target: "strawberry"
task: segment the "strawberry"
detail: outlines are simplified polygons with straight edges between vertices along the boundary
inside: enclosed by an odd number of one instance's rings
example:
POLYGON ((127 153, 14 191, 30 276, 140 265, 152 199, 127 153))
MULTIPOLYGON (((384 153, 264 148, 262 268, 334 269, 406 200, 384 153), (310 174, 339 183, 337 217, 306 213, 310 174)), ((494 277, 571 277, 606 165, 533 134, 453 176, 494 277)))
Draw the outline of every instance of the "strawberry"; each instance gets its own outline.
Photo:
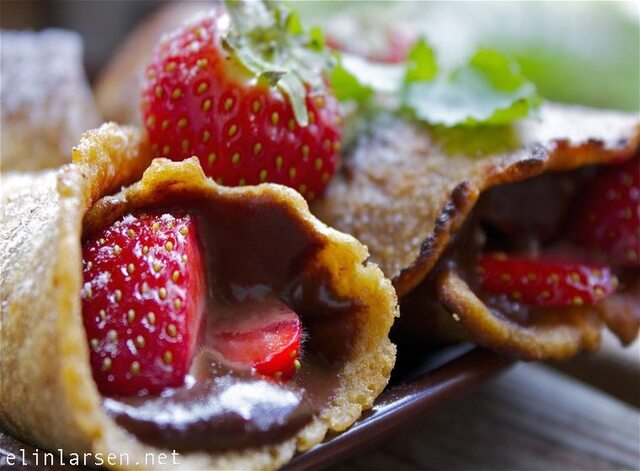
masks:
POLYGON ((322 49, 321 42, 303 33, 296 17, 269 3, 255 2, 228 2, 225 10, 219 8, 165 37, 157 46, 147 69, 142 94, 142 113, 152 148, 156 155, 180 160, 197 155, 205 173, 219 183, 231 186, 271 182, 289 185, 311 200, 321 193, 336 169, 341 135, 338 103, 326 84, 324 71, 331 59, 322 49))
POLYGON ((480 257, 478 263, 478 271, 480 275, 480 285, 483 290, 493 293, 507 296, 512 299, 529 305, 540 306, 560 307, 573 305, 594 304, 613 292, 618 282, 607 266, 532 259, 506 256, 502 254, 488 254, 480 257))
POLYGON ((210 328, 206 343, 212 347, 225 360, 242 368, 254 368, 258 373, 284 380, 290 379, 300 366, 299 358, 302 335, 301 321, 295 312, 279 300, 268 300, 262 301, 248 300, 233 305, 228 311, 220 315, 210 328))
POLYGON ((640 155, 622 164, 608 166, 600 168, 581 200, 573 230, 575 240, 582 245, 604 251, 615 264, 636 266, 640 265, 640 155))
POLYGON ((102 393, 112 395, 131 395, 146 391, 156 393, 165 388, 181 385, 190 366, 202 319, 205 288, 203 262, 196 221, 188 215, 158 214, 129 214, 94 235, 83 244, 83 263, 84 285, 82 292, 84 325, 90 346, 90 360, 96 385, 102 393))

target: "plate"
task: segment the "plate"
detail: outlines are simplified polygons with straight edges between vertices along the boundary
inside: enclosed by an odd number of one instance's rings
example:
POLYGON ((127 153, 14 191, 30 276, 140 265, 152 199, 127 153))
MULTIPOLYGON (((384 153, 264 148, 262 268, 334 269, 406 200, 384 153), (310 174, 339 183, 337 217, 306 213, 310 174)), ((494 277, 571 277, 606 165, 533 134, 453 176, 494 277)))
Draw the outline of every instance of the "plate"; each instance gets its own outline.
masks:
MULTIPOLYGON (((416 418, 430 412, 507 368, 512 362, 493 353, 470 345, 462 345, 420 354, 415 352, 400 354, 389 385, 376 401, 373 408, 364 412, 361 418, 347 431, 328 435, 324 442, 298 455, 282 469, 289 471, 299 471, 315 469, 333 464, 360 450, 373 444, 415 422, 416 418)), ((35 471, 52 471, 59 468, 60 462, 43 464, 42 450, 0 432, 0 468, 5 468, 7 455, 16 455, 15 463, 19 465, 24 455, 26 466, 35 471)), ((84 471, 88 468, 65 464, 64 469, 71 471, 84 471)))

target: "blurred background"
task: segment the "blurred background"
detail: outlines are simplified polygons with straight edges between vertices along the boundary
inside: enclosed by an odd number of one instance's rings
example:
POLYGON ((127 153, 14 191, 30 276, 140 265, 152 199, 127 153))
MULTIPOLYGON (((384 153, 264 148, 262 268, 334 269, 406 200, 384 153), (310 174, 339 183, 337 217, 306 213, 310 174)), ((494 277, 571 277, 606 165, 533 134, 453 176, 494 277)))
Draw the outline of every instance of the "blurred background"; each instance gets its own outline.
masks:
MULTIPOLYGON (((489 46, 510 54, 518 60, 526 75, 537 84, 542 95, 551 100, 627 110, 640 110, 640 2, 430 2, 408 1, 398 2, 376 1, 290 1, 309 25, 317 24, 329 30, 345 18, 356 18, 371 25, 388 24, 405 24, 426 37, 436 49, 440 63, 449 64, 459 63, 479 45, 489 46)), ((145 0, 127 1, 105 0, 83 1, 59 1, 1 0, 0 25, 3 29, 40 29, 48 27, 59 27, 74 30, 81 34, 85 43, 85 60, 89 77, 94 78, 120 42, 146 16, 165 6, 167 2, 145 0)), ((205 8, 210 2, 190 2, 205 8)))

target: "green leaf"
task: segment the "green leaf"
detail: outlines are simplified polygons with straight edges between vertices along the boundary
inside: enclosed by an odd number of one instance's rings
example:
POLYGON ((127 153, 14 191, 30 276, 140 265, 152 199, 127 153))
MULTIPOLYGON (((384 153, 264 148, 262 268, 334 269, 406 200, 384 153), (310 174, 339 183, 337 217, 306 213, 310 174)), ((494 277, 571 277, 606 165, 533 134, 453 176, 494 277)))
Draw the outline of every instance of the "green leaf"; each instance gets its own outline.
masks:
POLYGON ((535 86, 522 75, 517 65, 499 53, 483 48, 475 54, 468 65, 463 66, 455 71, 448 77, 440 77, 429 82, 418 82, 410 83, 405 90, 403 100, 404 105, 414 113, 417 118, 432 124, 450 126, 502 125, 533 114, 541 101, 537 94, 535 86))
POLYGON ((353 100, 361 103, 377 94, 397 95, 402 86, 404 74, 404 65, 376 63, 355 55, 343 53, 339 55, 339 66, 330 75, 332 87, 338 99, 342 101, 353 100))
POLYGON ((333 91, 338 99, 341 101, 353 100, 359 103, 364 103, 370 99, 374 94, 373 88, 360 82, 356 76, 343 65, 341 60, 336 67, 330 72, 330 80, 333 91))
POLYGON ((309 35, 310 39, 309 46, 310 47, 315 50, 320 51, 324 50, 325 46, 325 41, 323 33, 320 27, 314 26, 309 29, 309 35))
POLYGON ((296 12, 290 12, 287 17, 286 22, 286 28, 288 33, 295 36, 303 34, 304 30, 299 17, 296 12))
POLYGON ((407 68, 405 76, 405 83, 411 83, 419 81, 428 81, 434 78, 438 70, 434 51, 425 39, 420 39, 415 44, 409 53, 407 60, 407 68))
POLYGON ((482 48, 475 53, 470 62, 470 66, 486 77, 493 87, 499 90, 512 91, 517 89, 527 82, 525 78, 520 72, 518 64, 499 52, 486 48, 482 48))

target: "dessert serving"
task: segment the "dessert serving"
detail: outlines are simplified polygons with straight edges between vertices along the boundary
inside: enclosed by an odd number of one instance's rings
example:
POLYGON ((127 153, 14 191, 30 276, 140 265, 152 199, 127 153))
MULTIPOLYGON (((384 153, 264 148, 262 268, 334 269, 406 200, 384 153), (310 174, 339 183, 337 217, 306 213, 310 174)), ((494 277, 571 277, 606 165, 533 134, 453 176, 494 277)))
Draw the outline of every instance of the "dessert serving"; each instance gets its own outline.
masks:
POLYGON ((390 114, 375 117, 344 158, 343 169, 329 187, 326 198, 316 204, 312 210, 326 222, 357 237, 370 248, 372 258, 392 280, 402 303, 398 339, 420 344, 467 339, 508 354, 530 359, 569 357, 582 350, 593 351, 599 346, 602 321, 626 344, 636 338, 640 321, 638 262, 639 236, 639 142, 636 116, 554 105, 543 105, 539 120, 524 120, 511 127, 468 129, 433 129, 390 114))
POLYGON ((220 8, 200 16, 160 42, 152 56, 141 100, 146 131, 108 123, 86 134, 73 151, 73 162, 53 171, 3 174, 1 226, 2 254, 2 352, 2 428, 34 444, 71 453, 126 453, 133 469, 149 451, 178 451, 182 469, 274 468, 322 440, 328 431, 342 431, 355 421, 387 384, 396 354, 387 334, 398 311, 395 290, 376 265, 367 262, 368 252, 356 239, 327 227, 311 215, 301 193, 311 199, 322 192, 335 167, 341 126, 334 96, 326 90, 322 68, 328 59, 285 10, 260 4, 228 6, 246 29, 232 28, 229 12, 220 8), (283 48, 278 56, 254 66, 255 57, 270 54, 275 43, 283 48), (286 183, 300 191, 278 185, 245 186, 265 182, 286 183))
POLYGON ((365 263, 367 250, 353 238, 329 229, 309 214, 304 200, 291 189, 271 185, 234 189, 221 187, 205 177, 197 161, 155 160, 138 182, 109 197, 113 190, 135 179, 149 159, 144 139, 134 130, 109 124, 87 134, 74 151, 74 162, 56 171, 8 176, 3 184, 2 237, 3 263, 2 422, 12 433, 43 446, 71 451, 129 452, 132 462, 154 449, 179 450, 183 468, 272 468, 289 460, 296 448, 305 449, 322 440, 327 430, 342 430, 350 425, 386 385, 396 352, 387 335, 397 308, 394 290, 375 265, 365 263))
MULTIPOLYGON (((434 51, 415 25, 336 22, 326 39, 318 28, 305 29, 298 15, 276 1, 165 4, 128 37, 96 79, 98 108, 110 122, 101 125, 79 64, 79 46, 71 33, 1 33, 11 42, 50 40, 58 85, 43 76, 35 94, 25 94, 18 71, 3 72, 2 111, 1 268, 0 420, 3 431, 44 449, 95 456, 112 453, 128 457, 114 468, 139 469, 149 453, 179 453, 175 469, 274 469, 354 423, 386 387, 396 362, 396 340, 405 358, 422 349, 410 362, 420 373, 440 360, 422 362, 424 351, 467 340, 513 358, 562 359, 597 350, 605 324, 625 345, 636 339, 640 324, 640 128, 637 116, 544 102, 510 57, 483 47, 456 69, 440 68, 434 51)), ((508 362, 490 352, 481 352, 489 365, 477 374, 478 379, 508 362)), ((24 58, 8 57, 46 68, 41 44, 24 58)), ((399 390, 394 407, 370 411, 388 416, 412 389, 399 390)), ((400 365, 396 383, 410 378, 400 365)))

